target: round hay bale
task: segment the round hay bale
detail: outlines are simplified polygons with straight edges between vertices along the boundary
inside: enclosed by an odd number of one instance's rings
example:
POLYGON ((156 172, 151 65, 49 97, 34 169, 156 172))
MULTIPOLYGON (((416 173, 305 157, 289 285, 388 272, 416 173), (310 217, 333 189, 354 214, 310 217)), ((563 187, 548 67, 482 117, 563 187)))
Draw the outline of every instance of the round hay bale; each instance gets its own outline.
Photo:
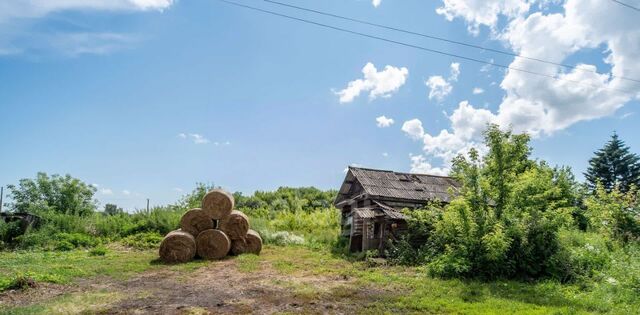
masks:
POLYGON ((238 255, 250 253, 251 254, 259 255, 261 251, 262 247, 262 240, 260 236, 257 232, 253 230, 249 230, 246 235, 244 239, 233 240, 232 244, 231 253, 234 255, 238 255))
POLYGON ((196 242, 194 237, 190 234, 180 230, 174 231, 167 234, 161 243, 159 251, 159 255, 162 261, 166 263, 182 263, 190 261, 195 257, 196 251, 196 242))
POLYGON ((202 201, 202 208, 212 219, 216 220, 220 220, 229 215, 234 207, 235 203, 233 196, 229 193, 223 190, 219 189, 215 189, 207 193, 204 197, 202 201))
POLYGON ((225 233, 219 230, 210 229, 202 232, 197 236, 196 241, 197 255, 204 259, 220 259, 224 257, 229 253, 231 245, 231 241, 225 233))
POLYGON ((198 208, 187 211, 184 215, 183 215, 180 222, 180 226, 182 230, 189 233, 195 237, 201 232, 205 230, 214 228, 214 222, 210 216, 204 211, 198 208))
POLYGON ((244 238, 249 230, 249 221, 247 216, 242 212, 237 210, 233 210, 228 216, 218 222, 218 228, 227 234, 231 240, 244 238))

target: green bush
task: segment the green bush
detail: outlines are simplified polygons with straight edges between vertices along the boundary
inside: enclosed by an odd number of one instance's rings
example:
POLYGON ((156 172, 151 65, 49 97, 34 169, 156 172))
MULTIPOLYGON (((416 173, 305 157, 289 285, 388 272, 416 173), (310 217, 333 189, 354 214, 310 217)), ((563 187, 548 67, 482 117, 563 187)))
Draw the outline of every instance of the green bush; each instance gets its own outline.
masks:
POLYGON ((122 239, 121 242, 123 245, 137 249, 149 249, 158 248, 164 236, 156 232, 144 232, 146 233, 141 233, 128 236, 122 239))
POLYGON ((95 237, 86 234, 76 233, 57 233, 53 238, 60 244, 65 244, 66 247, 68 242, 74 248, 87 247, 93 247, 100 244, 101 240, 95 237))
POLYGON ((101 245, 94 248, 93 248, 89 251, 89 255, 92 256, 105 256, 107 252, 107 248, 101 245))

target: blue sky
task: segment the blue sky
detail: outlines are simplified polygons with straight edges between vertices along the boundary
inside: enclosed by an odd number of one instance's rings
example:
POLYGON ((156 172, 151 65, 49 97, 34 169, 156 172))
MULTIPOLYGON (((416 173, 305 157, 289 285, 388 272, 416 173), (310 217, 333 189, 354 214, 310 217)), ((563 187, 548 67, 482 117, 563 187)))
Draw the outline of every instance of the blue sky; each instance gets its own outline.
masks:
POLYGON ((128 209, 142 208, 150 197, 152 206, 173 202, 199 182, 214 183, 232 191, 272 190, 280 186, 314 186, 325 189, 338 187, 349 164, 402 171, 446 173, 449 157, 470 147, 480 147, 479 135, 488 121, 533 134, 534 155, 555 164, 571 166, 580 179, 592 153, 616 130, 635 152, 640 152, 637 106, 639 83, 618 78, 640 78, 638 62, 640 13, 602 1, 402 1, 337 0, 317 1, 289 0, 288 3, 561 63, 584 64, 580 70, 551 66, 311 14, 255 0, 238 2, 400 41, 557 76, 557 80, 492 67, 284 19, 214 1, 129 0, 97 1, 34 1, 29 5, 17 5, 15 1, 0 0, 0 125, 0 185, 14 184, 21 178, 34 177, 37 172, 68 174, 97 185, 100 203, 114 202, 128 209), (617 21, 618 28, 609 26, 606 19, 617 21), (598 18, 606 5, 608 16, 598 18))

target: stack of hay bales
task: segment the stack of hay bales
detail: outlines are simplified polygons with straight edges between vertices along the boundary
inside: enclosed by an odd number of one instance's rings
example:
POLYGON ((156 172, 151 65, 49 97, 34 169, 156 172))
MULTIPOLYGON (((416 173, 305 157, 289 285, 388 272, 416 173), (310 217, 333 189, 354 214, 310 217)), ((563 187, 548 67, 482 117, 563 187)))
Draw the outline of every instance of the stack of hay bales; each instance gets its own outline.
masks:
POLYGON ((250 229, 248 217, 243 213, 237 210, 233 210, 235 203, 233 196, 224 190, 216 189, 207 193, 203 199, 201 208, 191 209, 182 216, 180 223, 180 229, 167 234, 160 245, 159 254, 161 259, 167 263, 178 263, 187 262, 197 257, 213 260, 223 258, 229 254, 236 255, 247 253, 259 254, 262 247, 262 239, 258 233, 250 229))

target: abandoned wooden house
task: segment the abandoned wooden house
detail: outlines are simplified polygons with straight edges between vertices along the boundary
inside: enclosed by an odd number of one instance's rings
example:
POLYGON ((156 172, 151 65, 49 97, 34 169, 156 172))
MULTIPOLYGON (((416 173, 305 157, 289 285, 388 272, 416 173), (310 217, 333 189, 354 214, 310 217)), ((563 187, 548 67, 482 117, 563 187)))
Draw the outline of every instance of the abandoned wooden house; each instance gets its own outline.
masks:
POLYGON ((402 208, 415 209, 425 206, 429 201, 438 201, 448 204, 459 187, 458 183, 450 177, 421 174, 402 173, 384 170, 369 169, 350 166, 334 204, 342 212, 342 236, 349 239, 349 247, 352 252, 374 249, 384 249, 388 239, 397 237, 407 229, 406 217, 401 212, 402 208))

